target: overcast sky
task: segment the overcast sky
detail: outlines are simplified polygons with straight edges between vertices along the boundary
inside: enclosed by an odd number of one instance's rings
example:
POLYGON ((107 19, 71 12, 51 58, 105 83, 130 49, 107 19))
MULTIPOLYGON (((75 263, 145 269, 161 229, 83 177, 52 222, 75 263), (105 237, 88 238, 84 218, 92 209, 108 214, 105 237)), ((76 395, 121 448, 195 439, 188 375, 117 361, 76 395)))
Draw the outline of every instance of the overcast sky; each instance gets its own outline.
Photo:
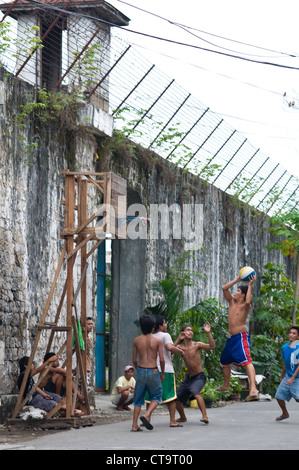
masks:
POLYGON ((211 0, 203 2, 198 0, 152 0, 148 2, 137 0, 111 0, 110 3, 131 19, 127 29, 184 43, 180 45, 128 32, 123 33, 126 40, 137 46, 139 51, 204 104, 222 117, 265 154, 278 161, 291 173, 299 176, 299 32, 296 24, 299 17, 299 2, 294 0, 252 0, 248 3, 237 0, 211 0), (289 108, 288 103, 295 101, 295 105, 289 108), (229 56, 237 56, 243 59, 234 58, 229 56))

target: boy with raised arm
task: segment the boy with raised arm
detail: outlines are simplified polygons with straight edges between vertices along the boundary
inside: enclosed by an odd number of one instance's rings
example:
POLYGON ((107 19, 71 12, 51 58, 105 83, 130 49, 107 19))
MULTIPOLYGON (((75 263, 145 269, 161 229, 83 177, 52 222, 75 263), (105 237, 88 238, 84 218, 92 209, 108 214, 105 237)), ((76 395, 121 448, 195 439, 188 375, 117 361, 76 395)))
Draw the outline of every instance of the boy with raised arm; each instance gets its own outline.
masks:
POLYGON ((212 336, 210 323, 206 322, 204 326, 204 330, 207 334, 209 339, 209 344, 193 341, 193 328, 189 325, 185 325, 174 344, 176 347, 181 340, 184 343, 179 346, 183 351, 183 358, 186 365, 188 373, 180 385, 177 391, 177 395, 178 399, 176 405, 177 410, 181 417, 177 422, 183 422, 187 421, 184 411, 183 404, 187 404, 186 403, 191 394, 194 396, 202 413, 202 418, 200 421, 206 424, 209 423, 204 400, 200 394, 200 393, 206 382, 206 376, 203 370, 201 360, 201 350, 209 351, 215 349, 215 342, 212 336))
POLYGON ((142 315, 140 318, 140 325, 142 334, 134 339, 133 344, 133 362, 134 366, 137 371, 136 382, 134 394, 134 408, 132 428, 132 432, 143 431, 138 425, 138 418, 141 410, 141 406, 145 404, 145 393, 148 391, 150 403, 144 415, 140 418, 142 422, 147 429, 151 430, 154 428, 149 421, 151 415, 154 410, 162 400, 162 388, 161 383, 164 379, 164 372, 165 364, 162 340, 152 335, 155 325, 155 318, 151 315, 142 315), (161 375, 157 367, 157 355, 159 355, 160 361, 161 375))
POLYGON ((244 366, 246 370, 250 384, 250 394, 246 397, 246 401, 258 400, 259 398, 255 380, 255 370, 250 355, 250 336, 247 330, 246 323, 251 305, 252 297, 252 285, 256 280, 256 276, 252 276, 248 283, 248 286, 241 285, 233 296, 229 289, 242 280, 238 277, 223 286, 223 294, 229 305, 228 312, 228 324, 230 336, 227 340, 225 347, 221 355, 220 362, 223 367, 224 383, 221 387, 217 388, 216 391, 228 391, 230 388, 231 365, 244 366))

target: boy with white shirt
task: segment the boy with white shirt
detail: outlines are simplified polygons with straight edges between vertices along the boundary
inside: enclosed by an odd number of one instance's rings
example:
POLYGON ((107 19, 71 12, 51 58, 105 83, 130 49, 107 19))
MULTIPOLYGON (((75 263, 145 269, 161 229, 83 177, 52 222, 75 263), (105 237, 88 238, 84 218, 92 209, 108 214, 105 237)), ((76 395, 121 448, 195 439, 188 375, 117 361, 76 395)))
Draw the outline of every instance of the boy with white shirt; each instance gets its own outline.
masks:
MULTIPOLYGON (((167 328, 167 324, 163 315, 155 315, 156 324, 155 329, 153 335, 157 337, 162 340, 165 364, 165 378, 162 384, 162 404, 167 404, 169 412, 170 418, 170 427, 180 427, 184 426, 175 420, 176 404, 177 395, 176 394, 176 387, 174 370, 172 360, 172 354, 178 353, 182 355, 183 353, 181 348, 174 346, 172 339, 169 333, 166 332, 167 328)), ((160 372, 161 372, 159 358, 157 358, 157 365, 160 372)))

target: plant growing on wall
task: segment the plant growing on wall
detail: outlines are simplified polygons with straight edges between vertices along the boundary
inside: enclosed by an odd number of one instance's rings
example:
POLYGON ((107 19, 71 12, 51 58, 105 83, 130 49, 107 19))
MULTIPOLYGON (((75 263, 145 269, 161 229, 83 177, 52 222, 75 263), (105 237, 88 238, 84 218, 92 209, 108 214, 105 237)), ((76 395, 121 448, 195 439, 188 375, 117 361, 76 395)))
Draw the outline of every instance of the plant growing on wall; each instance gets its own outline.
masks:
POLYGON ((268 386, 268 393, 273 394, 279 383, 281 372, 281 347, 283 343, 287 341, 287 334, 288 330, 292 324, 292 312, 294 305, 294 297, 295 283, 285 276, 282 265, 275 266, 271 261, 264 266, 264 272, 261 278, 262 283, 260 292, 260 296, 253 298, 254 306, 254 316, 251 321, 250 328, 255 334, 251 333, 252 339, 252 345, 251 354, 252 358, 255 362, 263 365, 266 377, 265 386, 268 386))
POLYGON ((74 93, 78 93, 78 99, 84 99, 84 92, 89 89, 93 85, 94 85, 99 81, 95 78, 99 72, 99 69, 97 61, 97 56, 100 50, 101 46, 99 43, 94 43, 85 50, 83 54, 81 54, 81 51, 77 51, 73 52, 73 58, 75 62, 72 68, 72 81, 71 85, 73 89, 72 92, 74 93))
MULTIPOLYGON (((137 109, 132 106, 127 105, 115 111, 114 116, 115 121, 121 121, 123 125, 114 130, 113 141, 115 138, 119 142, 129 138, 144 138, 151 142, 149 146, 154 152, 159 153, 159 151, 167 152, 173 150, 169 156, 169 161, 175 163, 177 166, 184 167, 192 157, 192 153, 191 148, 186 145, 183 141, 185 133, 180 130, 181 123, 177 122, 167 126, 166 127, 164 122, 158 122, 154 121, 153 115, 142 109, 137 109), (152 140, 152 136, 144 134, 145 129, 155 129, 155 136, 158 131, 158 136, 152 140), (149 121, 150 125, 142 125, 148 123, 149 121), (134 119, 130 116, 135 115, 134 119)), ((221 169, 221 165, 211 163, 211 159, 207 159, 201 171, 201 178, 207 181, 215 176, 221 169)), ((134 148, 134 143, 131 143, 132 149, 134 148)), ((197 172, 196 167, 194 172, 197 172)))
POLYGON ((253 319, 255 326, 254 328, 258 333, 265 334, 274 341, 283 335, 287 328, 291 326, 292 318, 292 312, 294 305, 294 291, 295 283, 286 277, 283 270, 284 266, 280 264, 276 267, 271 261, 264 266, 264 271, 261 277, 262 284, 260 291, 260 296, 254 297, 255 307, 255 314, 253 319))
POLYGON ((294 302, 292 318, 292 324, 296 326, 297 314, 296 315, 297 309, 299 293, 299 212, 295 209, 294 211, 281 215, 277 215, 270 218, 269 221, 271 226, 269 231, 277 236, 282 237, 282 240, 268 245, 269 250, 279 249, 283 254, 285 256, 290 256, 291 259, 295 259, 296 265, 296 285, 294 295, 294 302))
POLYGON ((10 33, 11 29, 10 24, 11 23, 2 21, 0 24, 0 56, 5 54, 8 50, 10 46, 11 40, 10 33))
POLYGON ((28 30, 24 30, 23 33, 25 37, 23 38, 18 38, 13 40, 16 47, 16 52, 12 55, 18 59, 20 55, 24 57, 31 55, 38 49, 44 48, 40 36, 40 27, 36 25, 37 26, 33 26, 28 30))
MULTIPOLYGON (((75 138, 82 138, 88 135, 93 141, 95 138, 91 131, 83 124, 79 120, 79 110, 83 105, 78 99, 78 95, 66 93, 58 91, 49 91, 43 89, 37 91, 35 96, 31 95, 27 95, 24 103, 20 107, 20 111, 16 117, 17 128, 21 130, 31 122, 35 125, 38 130, 41 125, 52 123, 57 126, 57 137, 66 135, 69 136, 69 141, 68 150, 72 148, 75 138)), ((37 142, 27 143, 26 138, 20 134, 17 138, 22 145, 21 156, 26 164, 31 165, 30 161, 32 158, 34 150, 39 146, 37 142)), ((73 155, 69 155, 71 161, 73 155)))

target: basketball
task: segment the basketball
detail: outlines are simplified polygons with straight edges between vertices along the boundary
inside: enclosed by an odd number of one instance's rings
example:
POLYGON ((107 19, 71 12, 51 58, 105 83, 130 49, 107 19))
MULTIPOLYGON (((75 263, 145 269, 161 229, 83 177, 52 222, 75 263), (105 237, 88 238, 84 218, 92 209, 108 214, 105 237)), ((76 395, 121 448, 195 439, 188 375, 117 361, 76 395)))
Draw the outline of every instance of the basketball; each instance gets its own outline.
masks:
POLYGON ((246 266, 242 268, 239 273, 239 277, 242 281, 246 282, 249 281, 251 276, 255 276, 255 271, 252 267, 248 266, 246 266))

